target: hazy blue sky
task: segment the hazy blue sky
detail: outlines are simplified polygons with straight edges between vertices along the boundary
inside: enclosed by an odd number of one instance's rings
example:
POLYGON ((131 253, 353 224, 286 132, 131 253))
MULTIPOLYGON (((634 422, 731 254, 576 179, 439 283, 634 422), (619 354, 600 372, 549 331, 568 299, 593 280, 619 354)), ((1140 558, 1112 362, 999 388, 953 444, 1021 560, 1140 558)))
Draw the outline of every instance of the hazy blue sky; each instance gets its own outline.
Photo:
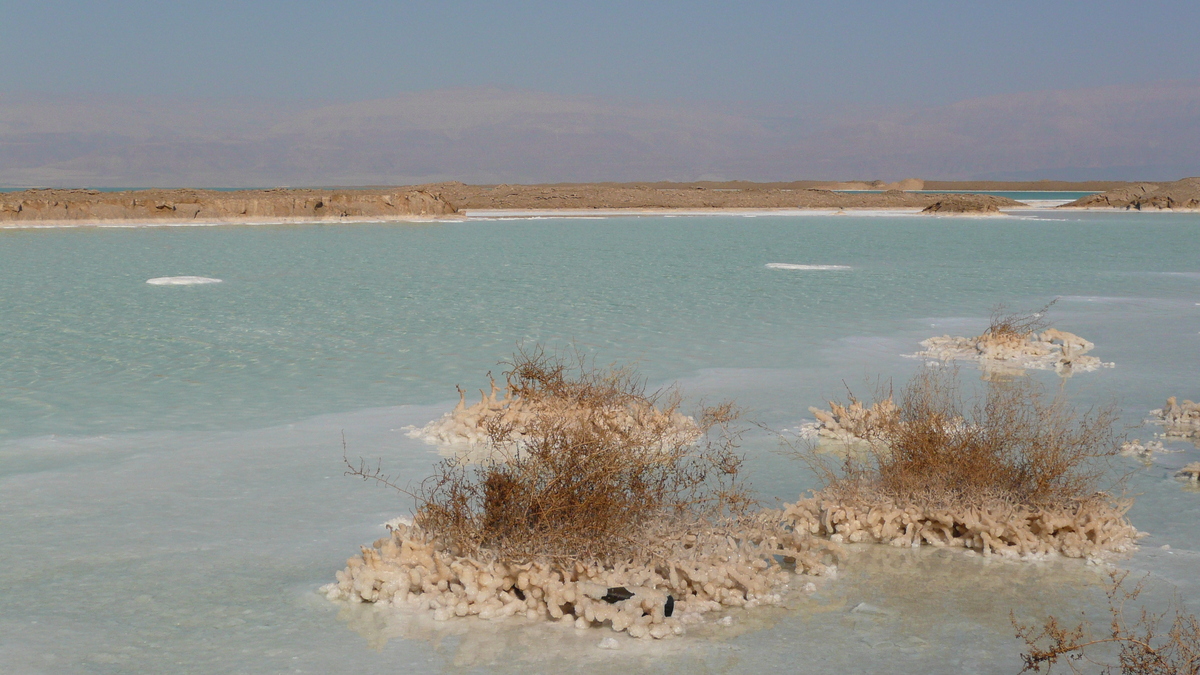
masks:
POLYGON ((398 92, 485 85, 607 97, 793 103, 802 102, 943 103, 986 94, 1200 77, 1200 2, 1193 0, 1121 2, 969 2, 842 3, 838 2, 527 2, 250 0, 199 2, 0 0, 0 92, 106 93, 192 96, 360 99, 392 96, 398 92))

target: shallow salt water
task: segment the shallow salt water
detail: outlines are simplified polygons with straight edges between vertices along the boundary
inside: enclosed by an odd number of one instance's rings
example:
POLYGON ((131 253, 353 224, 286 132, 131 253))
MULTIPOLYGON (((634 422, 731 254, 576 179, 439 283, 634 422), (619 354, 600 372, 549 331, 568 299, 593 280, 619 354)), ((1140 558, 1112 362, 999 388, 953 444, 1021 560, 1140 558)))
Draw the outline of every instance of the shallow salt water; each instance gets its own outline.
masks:
MULTIPOLYGON (((1015 672, 1020 665, 1008 611, 1026 620, 1100 609, 1102 569, 1075 561, 1016 564, 946 551, 858 547, 838 578, 788 598, 787 608, 732 613, 732 627, 704 624, 682 639, 647 645, 623 638, 617 652, 595 648, 610 633, 466 620, 435 624, 426 617, 328 603, 314 591, 408 504, 391 492, 342 476, 342 437, 352 458, 380 459, 404 480, 418 480, 438 458, 436 449, 406 436, 404 426, 431 421, 454 405, 454 384, 476 389, 519 342, 576 345, 606 362, 636 362, 655 386, 677 381, 693 397, 734 398, 772 429, 792 428, 809 418, 807 408, 883 377, 903 381, 921 362, 905 358, 929 335, 979 333, 995 303, 1034 309, 1056 297, 1054 324, 1097 343, 1093 354, 1117 367, 1060 380, 1050 372, 1029 375, 1066 391, 1079 406, 1116 399, 1132 436, 1150 439, 1154 427, 1133 428, 1168 396, 1200 397, 1200 219, 1193 214, 1031 212, 1018 219, 810 216, 547 219, 448 223, 9 230, 0 232, 0 588, 0 672, 393 672, 400 670, 654 670, 850 672, 1015 672), (186 274, 223 282, 159 287, 145 281, 186 274)), ((1137 500, 1130 517, 1150 535, 1123 567, 1152 575, 1151 604, 1177 589, 1186 597, 1200 593, 1200 494, 1170 476, 1200 454, 1191 444, 1171 443, 1178 450, 1146 464, 1122 458, 1137 500)), ((745 439, 754 483, 766 500, 793 498, 814 481, 764 433, 745 439)))

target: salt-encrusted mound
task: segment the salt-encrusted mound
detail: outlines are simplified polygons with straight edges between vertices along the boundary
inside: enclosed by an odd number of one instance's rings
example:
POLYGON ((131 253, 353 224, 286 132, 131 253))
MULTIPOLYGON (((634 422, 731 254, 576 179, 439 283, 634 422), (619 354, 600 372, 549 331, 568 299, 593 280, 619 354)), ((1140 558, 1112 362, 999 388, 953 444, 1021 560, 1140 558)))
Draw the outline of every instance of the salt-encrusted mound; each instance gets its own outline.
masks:
POLYGON ((943 361, 958 360, 978 362, 984 371, 1008 371, 1018 372, 1024 369, 1053 370, 1061 374, 1093 371, 1103 367, 1113 367, 1113 363, 1106 363, 1085 353, 1094 348, 1094 344, 1074 334, 1050 328, 1040 333, 1032 332, 1025 336, 1007 334, 994 335, 989 333, 971 338, 944 336, 930 338, 920 343, 926 351, 917 352, 914 357, 931 358, 943 361))
POLYGON ((1156 453, 1160 453, 1173 452, 1171 450, 1166 449, 1161 441, 1148 441, 1144 444, 1138 439, 1133 439, 1122 444, 1120 450, 1120 454, 1126 456, 1133 456, 1143 458, 1150 458, 1156 453))
POLYGON ((1193 482, 1200 482, 1200 462, 1193 462, 1180 469, 1175 475, 1179 478, 1183 478, 1193 482))
POLYGON ((1200 441, 1200 404, 1186 399, 1181 403, 1177 403, 1176 397, 1169 397, 1163 408, 1149 411, 1156 418, 1155 422, 1166 426, 1162 436, 1196 439, 1200 441))
POLYGON ((579 628, 608 626, 636 637, 663 638, 684 633, 684 624, 698 620, 703 613, 726 607, 750 607, 781 602, 780 592, 793 574, 780 561, 793 565, 796 573, 832 574, 837 568, 823 564, 824 554, 836 554, 837 548, 803 533, 796 533, 782 525, 780 512, 770 512, 739 529, 736 538, 723 532, 693 533, 660 541, 659 555, 606 567, 576 562, 534 561, 516 564, 458 556, 417 527, 394 521, 388 525, 392 533, 347 562, 347 569, 337 572, 337 582, 320 589, 331 600, 384 603, 432 612, 436 620, 470 616, 493 620, 520 614, 532 619, 571 621, 579 628))
POLYGON ((899 411, 891 397, 865 407, 862 402, 851 396, 849 405, 844 406, 834 401, 829 402, 830 410, 826 411, 815 407, 808 408, 817 421, 813 423, 807 423, 800 426, 801 437, 835 441, 849 445, 867 441, 873 429, 877 430, 888 425, 898 417, 899 411))
POLYGON ((935 503, 902 502, 864 490, 856 495, 841 496, 821 493, 788 506, 784 513, 797 531, 805 531, 837 541, 883 543, 904 547, 915 547, 923 545, 962 547, 1013 558, 1034 559, 1053 553, 1079 558, 1089 558, 1130 550, 1139 534, 1124 515, 1130 505, 1116 504, 1103 495, 1054 508, 1038 508, 995 499, 973 506, 954 506, 935 503))
MULTIPOLYGON (((465 402, 465 392, 460 390, 460 400, 454 410, 420 428, 408 427, 408 435, 434 445, 465 450, 488 448, 493 445, 487 428, 490 421, 511 428, 507 440, 519 446, 526 438, 524 431, 531 421, 572 414, 571 402, 561 399, 526 400, 515 394, 507 387, 500 389, 493 380, 490 394, 481 391, 481 401, 468 407, 465 402)), ((687 443, 698 439, 700 432, 693 418, 677 412, 665 413, 647 402, 634 402, 601 411, 613 427, 627 430, 636 428, 655 429, 665 426, 672 431, 659 441, 665 444, 687 443)), ((594 406, 576 410, 588 416, 596 412, 594 406)))

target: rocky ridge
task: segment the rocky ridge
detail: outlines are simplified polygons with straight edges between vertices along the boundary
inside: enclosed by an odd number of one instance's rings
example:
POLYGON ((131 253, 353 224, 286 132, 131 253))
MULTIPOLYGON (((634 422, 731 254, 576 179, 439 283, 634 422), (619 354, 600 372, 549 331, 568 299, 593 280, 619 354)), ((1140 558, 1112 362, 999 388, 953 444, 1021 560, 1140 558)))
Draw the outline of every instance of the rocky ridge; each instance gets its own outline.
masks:
POLYGON ((1084 197, 1064 205, 1058 208, 1114 208, 1130 210, 1200 210, 1200 177, 1192 177, 1169 183, 1139 183, 1084 197))
POLYGON ((171 190, 160 189, 116 192, 102 192, 94 190, 75 190, 39 189, 0 194, 0 222, 76 222, 85 221, 174 222, 250 222, 261 221, 284 222, 359 219, 404 219, 450 215, 458 212, 454 205, 435 192, 411 188, 366 190, 277 189, 225 191, 181 189, 171 190))
POLYGON ((442 194, 461 209, 475 210, 480 209, 536 210, 545 209, 704 209, 811 208, 817 209, 882 208, 902 208, 923 209, 939 202, 950 201, 994 206, 998 208, 1022 206, 1020 201, 989 195, 957 195, 917 193, 891 189, 881 193, 851 193, 815 188, 792 189, 769 187, 710 188, 700 185, 678 184, 664 185, 594 184, 547 185, 514 185, 478 186, 452 182, 423 186, 427 190, 442 194))

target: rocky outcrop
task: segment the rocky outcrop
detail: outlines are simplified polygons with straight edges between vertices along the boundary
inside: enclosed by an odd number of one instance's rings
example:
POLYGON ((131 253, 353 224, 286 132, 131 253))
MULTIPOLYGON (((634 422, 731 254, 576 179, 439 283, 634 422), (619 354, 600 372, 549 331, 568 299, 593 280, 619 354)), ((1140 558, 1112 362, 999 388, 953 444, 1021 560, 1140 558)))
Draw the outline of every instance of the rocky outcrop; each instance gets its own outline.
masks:
POLYGON ((104 221, 157 222, 281 222, 374 219, 386 220, 449 215, 457 212, 455 206, 435 191, 402 188, 393 190, 340 190, 284 189, 223 191, 189 189, 104 192, 93 190, 37 190, 0 194, 0 222, 68 222, 72 223, 104 221))
POLYGON ((948 196, 934 203, 923 209, 922 213, 930 214, 977 215, 997 215, 1001 213, 999 207, 993 202, 981 199, 979 195, 968 195, 966 196, 948 196))
POLYGON ((1140 183, 1088 196, 1064 205, 1058 208, 1113 208, 1129 210, 1200 210, 1200 177, 1191 177, 1171 183, 1140 183))

